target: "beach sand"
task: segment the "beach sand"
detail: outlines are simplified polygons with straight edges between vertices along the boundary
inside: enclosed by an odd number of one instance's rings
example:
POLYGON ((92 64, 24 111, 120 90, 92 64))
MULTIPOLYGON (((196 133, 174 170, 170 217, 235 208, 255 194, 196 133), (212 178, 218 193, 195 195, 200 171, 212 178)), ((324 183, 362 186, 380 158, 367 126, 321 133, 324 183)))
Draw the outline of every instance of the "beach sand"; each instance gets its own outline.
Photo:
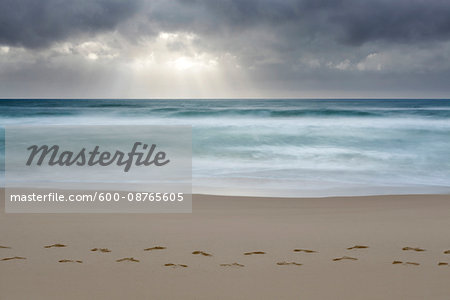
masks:
POLYGON ((293 199, 233 197, 194 195, 193 214, 0 214, 0 299, 12 300, 19 299, 354 299, 450 299, 450 265, 450 254, 443 253, 450 248, 450 195, 420 195, 293 199))

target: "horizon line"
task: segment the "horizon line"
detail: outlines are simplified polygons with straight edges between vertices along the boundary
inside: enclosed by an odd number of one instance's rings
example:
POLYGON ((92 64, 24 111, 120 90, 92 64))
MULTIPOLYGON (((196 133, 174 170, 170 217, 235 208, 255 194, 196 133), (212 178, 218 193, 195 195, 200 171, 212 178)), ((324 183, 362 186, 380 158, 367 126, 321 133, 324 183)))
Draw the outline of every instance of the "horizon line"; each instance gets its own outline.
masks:
POLYGON ((106 98, 94 97, 90 98, 86 97, 70 97, 66 98, 58 97, 20 97, 4 98, 0 97, 0 101, 5 100, 450 100, 450 98, 436 97, 425 98, 421 97, 316 97, 276 97, 230 97, 232 98, 224 97, 196 97, 184 98, 176 97, 172 98, 168 97, 139 98, 132 97, 128 98, 124 97, 112 98, 106 98))

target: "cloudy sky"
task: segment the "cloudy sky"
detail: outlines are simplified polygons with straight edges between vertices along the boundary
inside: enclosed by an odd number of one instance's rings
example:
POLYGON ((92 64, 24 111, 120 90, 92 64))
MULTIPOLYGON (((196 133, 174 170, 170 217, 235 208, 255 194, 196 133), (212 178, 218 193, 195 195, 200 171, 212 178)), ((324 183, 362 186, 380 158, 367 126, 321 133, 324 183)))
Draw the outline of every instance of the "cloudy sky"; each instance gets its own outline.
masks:
POLYGON ((0 97, 125 98, 172 98, 293 97, 450 97, 450 1, 446 0, 142 0, 39 0, 0 0, 0 97))

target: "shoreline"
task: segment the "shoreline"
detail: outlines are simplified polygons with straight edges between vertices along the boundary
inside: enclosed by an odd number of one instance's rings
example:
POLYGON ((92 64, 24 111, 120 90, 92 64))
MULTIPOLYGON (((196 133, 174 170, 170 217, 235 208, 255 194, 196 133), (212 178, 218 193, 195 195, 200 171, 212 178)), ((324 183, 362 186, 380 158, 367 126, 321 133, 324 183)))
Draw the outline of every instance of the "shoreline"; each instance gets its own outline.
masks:
POLYGON ((423 194, 419 193, 397 194, 386 194, 366 195, 332 196, 305 197, 299 197, 295 196, 291 197, 287 197, 279 196, 281 197, 267 196, 258 196, 236 195, 206 194, 200 193, 193 193, 192 195, 193 199, 197 197, 200 198, 214 198, 218 197, 225 198, 253 199, 273 199, 271 200, 283 199, 310 200, 315 199, 337 199, 360 198, 364 199, 367 198, 378 198, 391 197, 395 198, 410 197, 445 197, 449 196, 450 198, 450 193, 425 193, 423 194))

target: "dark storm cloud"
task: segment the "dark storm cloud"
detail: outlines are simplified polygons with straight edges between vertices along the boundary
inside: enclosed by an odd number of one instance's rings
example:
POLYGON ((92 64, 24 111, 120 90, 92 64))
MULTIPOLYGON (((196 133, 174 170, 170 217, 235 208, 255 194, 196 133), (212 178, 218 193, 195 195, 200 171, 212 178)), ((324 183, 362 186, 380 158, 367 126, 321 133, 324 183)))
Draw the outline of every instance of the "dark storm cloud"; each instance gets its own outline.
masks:
POLYGON ((112 30, 136 13, 145 14, 150 22, 136 34, 154 34, 156 29, 171 31, 189 31, 204 35, 238 34, 243 30, 260 29, 275 34, 294 44, 300 39, 326 37, 348 45, 360 45, 371 41, 402 42, 402 43, 433 40, 447 40, 450 36, 450 1, 444 0, 294 0, 223 0, 219 1, 203 0, 152 1, 90 0, 70 1, 58 0, 2 0, 0 4, 0 44, 32 48, 50 45, 54 41, 60 41, 77 34, 112 30), (141 8, 140 2, 146 2, 141 8))
POLYGON ((49 45, 55 41, 63 40, 73 35, 84 33, 90 34, 114 29, 118 24, 131 16, 137 11, 139 6, 137 1, 103 0, 80 0, 74 1, 52 0, 2 0, 0 3, 0 44, 4 44, 12 46, 22 46, 30 48, 44 47, 49 45))
POLYGON ((330 15, 330 22, 335 23, 343 29, 343 41, 353 45, 359 45, 366 42, 374 40, 383 40, 391 42, 411 42, 435 40, 446 40, 450 38, 450 1, 432 0, 425 1, 421 0, 381 1, 369 1, 343 1, 339 11, 332 12, 330 15))
POLYGON ((366 42, 381 40, 389 42, 412 42, 432 40, 447 40, 450 36, 450 1, 434 0, 388 0, 277 0, 224 0, 220 1, 200 0, 178 0, 179 6, 173 3, 164 6, 159 6, 150 14, 150 18, 158 22, 154 25, 169 29, 188 29, 198 32, 208 32, 217 34, 231 32, 239 33, 238 30, 244 30, 258 27, 274 31, 291 40, 295 40, 305 36, 325 35, 349 45, 360 45, 366 42))

